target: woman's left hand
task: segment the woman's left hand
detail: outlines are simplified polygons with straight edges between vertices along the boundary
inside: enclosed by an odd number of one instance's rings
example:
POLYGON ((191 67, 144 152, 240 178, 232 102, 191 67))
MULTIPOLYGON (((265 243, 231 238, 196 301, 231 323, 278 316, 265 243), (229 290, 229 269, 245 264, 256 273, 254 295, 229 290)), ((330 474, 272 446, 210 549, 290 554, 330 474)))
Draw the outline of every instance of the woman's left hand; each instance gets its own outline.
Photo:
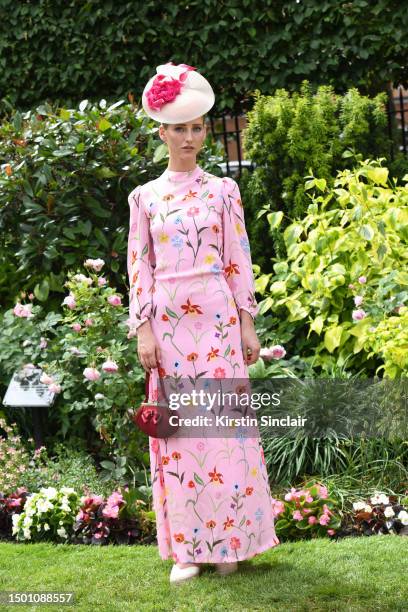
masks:
POLYGON ((250 365, 256 363, 259 357, 261 346, 259 342, 251 315, 246 310, 241 310, 241 334, 243 353, 245 364, 250 365))

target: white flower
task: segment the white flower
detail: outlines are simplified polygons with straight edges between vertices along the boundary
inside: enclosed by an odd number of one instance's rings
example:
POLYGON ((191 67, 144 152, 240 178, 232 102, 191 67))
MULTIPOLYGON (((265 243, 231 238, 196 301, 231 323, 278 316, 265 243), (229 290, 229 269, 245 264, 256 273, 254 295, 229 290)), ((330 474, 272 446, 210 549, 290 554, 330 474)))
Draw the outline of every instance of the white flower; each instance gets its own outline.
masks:
POLYGON ((371 503, 375 505, 382 504, 386 505, 387 504, 389 503, 389 497, 382 493, 377 493, 372 497, 371 498, 371 503))
POLYGON ((25 517, 23 520, 23 526, 24 528, 28 528, 32 525, 32 521, 31 517, 25 517))
POLYGON ((363 502, 354 502, 353 505, 353 509, 357 511, 362 510, 365 508, 366 504, 363 502))
POLYGON ((31 539, 31 534, 29 529, 25 529, 23 532, 24 538, 27 539, 31 539))
POLYGON ((364 506, 364 511, 367 512, 372 512, 372 508, 371 506, 367 504, 367 505, 364 506))
POLYGON ((390 518, 391 518, 396 515, 395 514, 395 513, 392 507, 393 506, 387 506, 384 511, 384 513, 385 517, 390 518))
POLYGON ((54 498, 57 496, 57 489, 54 487, 50 487, 46 488, 41 488, 40 493, 49 499, 54 498))
POLYGON ((397 517, 401 522, 404 526, 408 525, 408 512, 404 510, 401 510, 398 515, 397 517))
POLYGON ((67 534, 65 529, 63 528, 65 527, 62 527, 57 530, 57 533, 60 537, 67 538, 67 534))
POLYGON ((60 491, 65 494, 75 493, 76 492, 74 488, 70 487, 66 487, 64 486, 62 487, 61 487, 60 491))
POLYGON ((48 523, 44 523, 44 531, 48 531, 50 528, 49 524, 48 523))

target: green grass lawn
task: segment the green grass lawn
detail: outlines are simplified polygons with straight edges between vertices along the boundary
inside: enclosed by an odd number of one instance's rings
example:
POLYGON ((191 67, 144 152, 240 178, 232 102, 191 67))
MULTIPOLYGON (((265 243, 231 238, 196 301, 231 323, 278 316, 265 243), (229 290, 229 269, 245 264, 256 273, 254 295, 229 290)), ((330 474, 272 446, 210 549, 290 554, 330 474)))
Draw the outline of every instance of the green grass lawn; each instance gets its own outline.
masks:
POLYGON ((206 611, 273 611, 294 610, 299 611, 388 610, 398 612, 408 609, 408 538, 390 535, 361 538, 346 538, 337 542, 326 539, 284 544, 269 550, 252 560, 240 563, 240 572, 225 578, 216 575, 212 566, 206 565, 200 579, 178 586, 169 586, 168 577, 173 562, 160 560, 155 546, 110 546, 100 547, 80 545, 25 544, 0 543, 0 591, 74 591, 76 602, 74 606, 2 606, 1 610, 24 610, 69 609, 89 611, 94 607, 99 610, 206 611))

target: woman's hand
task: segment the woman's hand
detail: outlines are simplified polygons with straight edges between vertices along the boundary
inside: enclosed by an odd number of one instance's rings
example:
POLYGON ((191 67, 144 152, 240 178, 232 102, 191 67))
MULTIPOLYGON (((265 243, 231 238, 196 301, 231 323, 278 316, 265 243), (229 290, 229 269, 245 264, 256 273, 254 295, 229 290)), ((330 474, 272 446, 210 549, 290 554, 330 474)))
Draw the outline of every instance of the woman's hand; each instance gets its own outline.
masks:
POLYGON ((240 314, 241 322, 241 335, 244 360, 247 365, 255 364, 259 357, 261 347, 256 332, 252 316, 248 312, 241 308, 240 314))
POLYGON ((150 325, 150 321, 146 321, 137 329, 138 345, 138 356, 142 366, 147 373, 152 369, 160 366, 161 356, 161 351, 150 325))

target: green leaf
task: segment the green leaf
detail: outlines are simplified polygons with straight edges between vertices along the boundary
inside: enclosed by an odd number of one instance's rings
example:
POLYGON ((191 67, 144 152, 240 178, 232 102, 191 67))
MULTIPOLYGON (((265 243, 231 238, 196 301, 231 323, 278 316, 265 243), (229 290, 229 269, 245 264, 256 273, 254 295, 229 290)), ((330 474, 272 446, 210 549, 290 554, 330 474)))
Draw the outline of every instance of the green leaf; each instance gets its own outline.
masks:
POLYGON ((389 172, 387 168, 384 168, 378 167, 376 168, 368 168, 367 171, 367 177, 377 184, 385 185, 387 184, 388 174, 389 172))
POLYGON ((103 132, 112 127, 112 125, 106 118, 102 118, 99 122, 97 128, 98 126, 98 130, 103 132))
POLYGON ((281 222, 283 218, 283 212, 281 211, 276 211, 278 212, 270 213, 266 216, 271 228, 271 229, 275 229, 280 226, 281 222))
POLYGON ((196 482, 202 486, 204 486, 204 482, 199 475, 195 472, 194 473, 194 477, 193 475, 195 482, 196 482))
POLYGON ((334 326, 330 328, 325 332, 324 340, 324 344, 327 350, 332 354, 336 348, 340 346, 341 335, 343 330, 341 326, 334 326))

